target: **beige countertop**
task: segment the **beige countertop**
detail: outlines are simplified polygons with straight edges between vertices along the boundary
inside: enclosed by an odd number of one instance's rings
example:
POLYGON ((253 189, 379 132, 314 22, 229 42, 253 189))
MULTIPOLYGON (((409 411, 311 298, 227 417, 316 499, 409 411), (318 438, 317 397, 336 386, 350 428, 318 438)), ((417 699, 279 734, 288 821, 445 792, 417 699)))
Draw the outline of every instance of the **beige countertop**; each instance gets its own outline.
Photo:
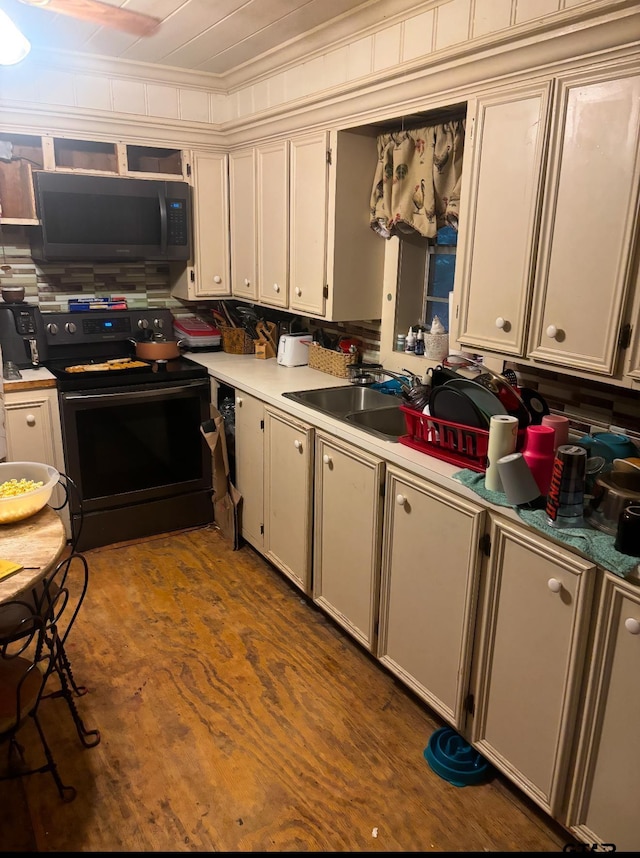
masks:
MULTIPOLYGON (((397 442, 389 442, 286 398, 282 394, 286 392, 349 385, 348 381, 306 366, 286 367, 278 365, 275 358, 262 360, 252 355, 236 355, 223 352, 186 352, 185 356, 206 367, 211 377, 235 389, 250 394, 316 428, 325 431, 417 476, 422 477, 469 500, 477 502, 498 514, 528 527, 513 508, 492 504, 452 477, 461 467, 451 464, 397 442)), ((44 368, 22 371, 23 381, 4 382, 6 391, 55 386, 55 377, 44 368)), ((558 544, 572 551, 565 541, 556 540, 558 544)), ((640 569, 632 577, 640 583, 640 569)))

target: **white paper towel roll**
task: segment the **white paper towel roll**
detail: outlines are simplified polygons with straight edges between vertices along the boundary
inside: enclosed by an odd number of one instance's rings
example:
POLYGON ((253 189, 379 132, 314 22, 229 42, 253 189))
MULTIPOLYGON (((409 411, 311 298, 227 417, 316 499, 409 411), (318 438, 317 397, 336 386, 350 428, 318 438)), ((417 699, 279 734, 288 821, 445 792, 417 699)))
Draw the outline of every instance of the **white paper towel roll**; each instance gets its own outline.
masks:
POLYGON ((497 464, 498 459, 511 453, 515 452, 517 443, 518 418, 510 415, 494 415, 490 419, 488 446, 488 464, 485 476, 485 486, 487 490, 500 492, 504 490, 497 464))

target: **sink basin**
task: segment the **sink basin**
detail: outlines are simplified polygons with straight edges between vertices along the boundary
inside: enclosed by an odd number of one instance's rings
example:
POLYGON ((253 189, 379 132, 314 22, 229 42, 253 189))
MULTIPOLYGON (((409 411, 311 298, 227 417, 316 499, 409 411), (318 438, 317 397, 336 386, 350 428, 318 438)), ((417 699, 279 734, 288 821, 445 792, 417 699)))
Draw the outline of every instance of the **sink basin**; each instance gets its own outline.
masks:
POLYGON ((368 387, 352 386, 335 387, 283 393, 283 396, 327 415, 355 426, 384 440, 395 442, 402 435, 406 434, 406 426, 403 413, 398 409, 402 399, 368 387))
POLYGON ((390 395, 381 392, 368 387, 352 385, 348 386, 317 389, 284 393, 283 395, 299 403, 323 412, 337 418, 343 417, 349 413, 361 411, 367 409, 388 408, 393 399, 390 395))
POLYGON ((406 425, 404 414, 397 405, 391 407, 371 409, 351 413, 346 416, 345 420, 385 440, 396 441, 401 436, 407 433, 406 425))

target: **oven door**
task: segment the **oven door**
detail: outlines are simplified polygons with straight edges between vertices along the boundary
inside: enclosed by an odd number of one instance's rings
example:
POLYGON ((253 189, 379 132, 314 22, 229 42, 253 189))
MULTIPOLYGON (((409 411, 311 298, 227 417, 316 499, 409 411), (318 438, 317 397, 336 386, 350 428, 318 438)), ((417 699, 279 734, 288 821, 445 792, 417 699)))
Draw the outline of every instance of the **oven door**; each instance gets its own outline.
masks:
MULTIPOLYGON (((209 417, 209 382, 205 379, 156 385, 62 392, 60 398, 63 439, 67 472, 76 485, 81 500, 83 514, 128 507, 209 491, 212 486, 211 454, 200 430, 201 423, 209 417)), ((70 492, 69 502, 72 514, 78 515, 80 506, 74 492, 70 492)))

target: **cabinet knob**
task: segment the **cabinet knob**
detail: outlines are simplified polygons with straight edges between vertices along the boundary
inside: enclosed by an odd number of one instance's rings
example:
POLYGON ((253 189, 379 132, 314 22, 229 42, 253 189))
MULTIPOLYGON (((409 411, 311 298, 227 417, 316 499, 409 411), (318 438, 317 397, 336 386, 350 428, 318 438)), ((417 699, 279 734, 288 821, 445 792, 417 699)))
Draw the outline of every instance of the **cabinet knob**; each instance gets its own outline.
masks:
POLYGON ((324 464, 328 465, 332 462, 331 458, 328 454, 324 454, 323 456, 323 460, 324 464))
POLYGON ((236 397, 236 404, 239 408, 242 404, 242 400, 243 401, 241 397, 236 397))
POLYGON ((244 280, 244 285, 247 287, 251 286, 250 285, 250 280, 246 278, 244 280))
POLYGON ((406 502, 406 498, 403 494, 398 494, 396 497, 396 503, 401 506, 404 506, 406 502))
POLYGON ((548 587, 551 592, 557 593, 562 590, 562 583, 553 577, 548 580, 548 587))
POLYGON ((625 627, 628 632, 634 635, 640 634, 640 622, 634 618, 627 618, 625 621, 625 627))
POLYGON ((30 413, 26 415, 26 421, 27 425, 32 426, 36 425, 36 418, 34 414, 30 413))
POLYGON ((280 290, 280 287, 278 283, 274 283, 273 285, 273 289, 277 294, 280 290))
POLYGON ((495 324, 496 328, 500 329, 504 329, 506 322, 506 320, 502 317, 497 317, 495 321, 495 324))
POLYGON ((300 450, 302 447, 302 443, 300 440, 296 439, 294 442, 294 445, 296 449, 300 450))
POLYGON ((558 330, 556 326, 554 325, 549 325, 546 329, 546 335, 550 338, 554 339, 557 335, 558 334, 558 330))
POLYGON ((213 279, 214 283, 219 284, 222 282, 222 278, 218 275, 215 275, 213 279))
POLYGON ((298 297, 300 297, 302 293, 302 290, 299 288, 301 287, 296 287, 295 290, 295 295, 298 297))

